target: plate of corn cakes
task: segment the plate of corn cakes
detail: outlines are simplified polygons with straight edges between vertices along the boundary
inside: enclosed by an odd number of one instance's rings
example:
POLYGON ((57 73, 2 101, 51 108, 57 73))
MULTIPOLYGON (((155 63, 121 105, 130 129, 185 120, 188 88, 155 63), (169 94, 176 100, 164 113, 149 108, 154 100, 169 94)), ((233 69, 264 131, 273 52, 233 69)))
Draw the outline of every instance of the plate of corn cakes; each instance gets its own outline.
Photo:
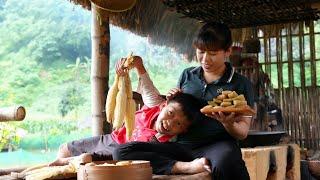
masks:
POLYGON ((233 112, 237 114, 252 116, 256 113, 254 109, 253 109, 248 105, 246 100, 243 94, 238 94, 234 91, 222 91, 222 93, 210 101, 208 101, 208 105, 204 106, 200 111, 204 114, 211 114, 214 112, 232 113, 233 112))

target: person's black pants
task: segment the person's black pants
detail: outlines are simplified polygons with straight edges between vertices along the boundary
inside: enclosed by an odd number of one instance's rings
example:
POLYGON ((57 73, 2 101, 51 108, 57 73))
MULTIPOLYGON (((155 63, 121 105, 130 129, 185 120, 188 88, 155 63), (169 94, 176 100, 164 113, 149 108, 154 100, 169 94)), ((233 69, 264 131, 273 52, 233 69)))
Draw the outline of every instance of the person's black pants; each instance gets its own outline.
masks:
POLYGON ((194 158, 191 151, 176 143, 157 143, 135 142, 123 144, 116 148, 113 152, 113 156, 114 160, 146 160, 150 161, 151 165, 153 168, 153 174, 170 174, 173 166, 176 161, 186 161, 184 162, 192 161, 194 158))
POLYGON ((232 140, 226 140, 205 145, 195 148, 191 148, 188 146, 177 143, 155 143, 133 142, 121 145, 115 150, 113 156, 115 160, 146 160, 150 161, 154 174, 170 174, 173 166, 176 161, 181 161, 188 162, 198 158, 204 157, 208 159, 211 164, 212 175, 212 179, 217 180, 235 180, 233 179, 245 180, 249 179, 249 176, 243 160, 242 159, 240 148, 238 146, 236 141, 232 140))

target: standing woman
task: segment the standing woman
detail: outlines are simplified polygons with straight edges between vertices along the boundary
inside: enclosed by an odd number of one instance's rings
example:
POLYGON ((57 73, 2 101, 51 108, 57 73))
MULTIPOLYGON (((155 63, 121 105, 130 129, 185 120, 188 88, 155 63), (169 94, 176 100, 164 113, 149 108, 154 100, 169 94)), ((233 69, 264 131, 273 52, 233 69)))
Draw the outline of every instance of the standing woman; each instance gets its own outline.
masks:
MULTIPOLYGON (((197 167, 199 172, 207 170, 208 164, 213 179, 218 180, 222 179, 227 180, 239 179, 243 180, 250 179, 238 145, 238 141, 246 138, 250 127, 251 117, 237 115, 233 113, 228 114, 220 113, 214 113, 209 117, 201 116, 192 126, 187 133, 178 137, 177 143, 170 149, 170 144, 166 144, 165 151, 161 144, 149 144, 149 148, 144 144, 127 144, 119 148, 115 156, 119 159, 142 159, 149 160, 153 166, 154 172, 159 174, 164 173, 190 173, 190 169, 197 167), (178 159, 169 154, 180 154, 180 158, 185 154, 186 159, 182 158, 178 159), (203 165, 203 169, 198 167, 203 165), (176 148, 177 145, 182 148, 176 148), (191 153, 192 159, 189 158, 191 153)), ((169 91, 166 98, 171 98, 180 92, 191 94, 204 101, 209 101, 219 95, 222 91, 227 90, 235 91, 239 94, 243 94, 251 108, 253 105, 253 91, 252 86, 249 80, 243 76, 235 72, 230 63, 226 62, 231 53, 231 47, 232 41, 230 29, 226 25, 218 23, 206 23, 199 31, 193 43, 196 50, 197 61, 201 64, 197 67, 191 67, 184 70, 178 82, 178 87, 169 91)))

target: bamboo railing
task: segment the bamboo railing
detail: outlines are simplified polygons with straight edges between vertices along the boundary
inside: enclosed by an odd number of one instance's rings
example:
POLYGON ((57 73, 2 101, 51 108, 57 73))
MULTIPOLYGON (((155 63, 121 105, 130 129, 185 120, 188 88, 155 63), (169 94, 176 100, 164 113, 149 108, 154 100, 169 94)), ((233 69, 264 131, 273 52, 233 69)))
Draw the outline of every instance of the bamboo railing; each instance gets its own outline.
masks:
POLYGON ((262 51, 259 55, 259 63, 263 68, 264 72, 268 74, 272 82, 275 92, 276 98, 276 102, 281 108, 283 113, 285 129, 292 138, 293 141, 297 143, 302 147, 314 149, 318 149, 320 141, 320 93, 320 72, 315 71, 320 64, 320 52, 316 52, 316 46, 320 46, 320 44, 316 44, 316 38, 320 38, 320 32, 315 32, 314 21, 308 22, 301 22, 296 26, 292 26, 292 24, 288 24, 280 26, 276 26, 276 30, 271 33, 271 29, 264 28, 260 34, 259 38, 262 45, 262 51))
POLYGON ((320 87, 307 87, 303 88, 299 87, 289 87, 280 90, 278 89, 275 91, 282 91, 281 96, 276 100, 280 101, 289 102, 283 104, 282 108, 283 116, 285 120, 285 125, 286 129, 296 143, 298 143, 301 147, 305 147, 313 149, 319 149, 320 133, 320 113, 319 109, 320 95, 320 87))

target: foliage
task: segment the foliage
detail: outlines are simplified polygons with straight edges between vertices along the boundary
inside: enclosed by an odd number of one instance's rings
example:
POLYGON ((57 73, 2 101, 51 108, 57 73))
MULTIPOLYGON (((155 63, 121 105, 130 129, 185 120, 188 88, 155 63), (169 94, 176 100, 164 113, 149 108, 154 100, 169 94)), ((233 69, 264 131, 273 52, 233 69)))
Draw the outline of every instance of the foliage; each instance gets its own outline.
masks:
POLYGON ((19 145, 20 141, 20 137, 18 133, 17 132, 18 128, 10 124, 0 123, 0 153, 2 149, 7 149, 10 151, 17 148, 19 145))
POLYGON ((18 126, 23 129, 24 129, 29 133, 25 137, 21 139, 20 147, 24 149, 56 149, 61 144, 68 141, 85 137, 88 137, 90 133, 90 128, 80 128, 78 122, 70 120, 30 120, 28 121, 23 121, 21 125, 18 126))
POLYGON ((73 85, 73 86, 67 89, 60 102, 59 103, 59 109, 60 113, 62 116, 63 118, 69 112, 75 109, 77 109, 77 107, 83 104, 85 99, 82 97, 82 93, 80 92, 78 87, 76 86, 78 85, 73 85))
POLYGON ((35 0, 31 2, 26 0, 10 0, 5 5, 2 14, 5 15, 4 20, 1 24, 1 27, 7 27, 5 28, 0 28, 0 40, 6 44, 0 47, 0 57, 11 57, 7 52, 18 54, 22 54, 46 65, 50 65, 52 62, 59 61, 68 61, 78 58, 89 57, 91 52, 90 33, 90 28, 88 25, 90 21, 89 14, 84 16, 84 11, 79 9, 72 9, 70 4, 59 1, 48 1, 44 4, 42 0, 35 0))

